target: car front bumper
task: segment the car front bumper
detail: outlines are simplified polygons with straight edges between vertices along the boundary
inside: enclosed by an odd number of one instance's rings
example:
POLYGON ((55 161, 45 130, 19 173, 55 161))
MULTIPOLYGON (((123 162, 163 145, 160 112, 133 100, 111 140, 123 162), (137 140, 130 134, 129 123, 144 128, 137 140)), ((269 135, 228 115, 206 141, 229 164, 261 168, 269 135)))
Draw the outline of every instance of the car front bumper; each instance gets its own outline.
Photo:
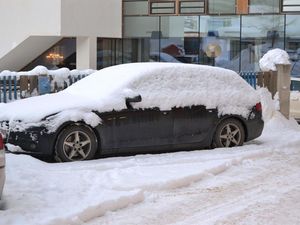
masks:
POLYGON ((55 141, 55 133, 47 133, 45 129, 46 128, 38 127, 34 127, 22 132, 10 132, 6 137, 6 142, 20 147, 24 152, 22 153, 28 153, 32 155, 52 155, 54 147, 55 141))

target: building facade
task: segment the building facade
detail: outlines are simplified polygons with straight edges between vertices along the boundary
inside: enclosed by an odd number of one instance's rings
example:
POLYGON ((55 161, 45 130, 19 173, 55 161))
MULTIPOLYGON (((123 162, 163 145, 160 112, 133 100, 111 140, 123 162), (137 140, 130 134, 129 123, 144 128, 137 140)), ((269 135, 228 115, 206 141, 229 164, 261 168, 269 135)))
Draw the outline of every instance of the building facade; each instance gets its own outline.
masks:
POLYGON ((82 17, 74 21, 74 14, 68 12, 70 6, 75 7, 76 2, 69 0, 59 0, 64 5, 62 14, 65 19, 61 23, 68 32, 63 32, 53 36, 59 39, 21 68, 17 69, 30 69, 37 65, 45 65, 49 68, 66 66, 70 68, 96 67, 100 69, 109 66, 123 63, 157 61, 214 65, 238 71, 259 71, 258 61, 269 49, 280 48, 285 50, 289 53, 292 64, 292 75, 300 75, 300 0, 166 0, 100 0, 82 1, 86 8, 92 8, 94 12, 87 21, 80 21, 82 17), (104 5, 111 1, 115 4, 106 6, 108 13, 103 9, 104 5), (77 30, 81 30, 79 36, 77 30), (91 6, 91 2, 96 3, 91 6), (96 11, 95 7, 100 7, 96 11), (99 15, 100 10, 103 15, 99 15))

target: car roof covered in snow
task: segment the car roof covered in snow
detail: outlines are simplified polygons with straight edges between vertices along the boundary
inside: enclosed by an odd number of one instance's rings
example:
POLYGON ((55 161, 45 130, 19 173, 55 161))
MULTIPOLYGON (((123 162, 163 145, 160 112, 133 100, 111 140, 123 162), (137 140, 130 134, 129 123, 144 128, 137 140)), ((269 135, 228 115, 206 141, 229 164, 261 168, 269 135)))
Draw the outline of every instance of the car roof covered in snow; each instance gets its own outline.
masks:
POLYGON ((259 97, 255 90, 251 87, 236 73, 230 70, 210 66, 174 63, 131 63, 106 68, 94 73, 72 85, 68 88, 58 93, 28 98, 5 104, 0 104, 0 120, 21 120, 25 122, 36 122, 49 115, 68 110, 81 110, 88 111, 95 110, 102 112, 113 110, 121 110, 126 108, 125 101, 125 97, 133 97, 139 94, 142 96, 142 102, 134 104, 136 108, 160 107, 158 108, 166 110, 176 107, 198 105, 204 105, 208 108, 218 108, 220 114, 238 114, 246 117, 252 106, 259 101, 259 97))

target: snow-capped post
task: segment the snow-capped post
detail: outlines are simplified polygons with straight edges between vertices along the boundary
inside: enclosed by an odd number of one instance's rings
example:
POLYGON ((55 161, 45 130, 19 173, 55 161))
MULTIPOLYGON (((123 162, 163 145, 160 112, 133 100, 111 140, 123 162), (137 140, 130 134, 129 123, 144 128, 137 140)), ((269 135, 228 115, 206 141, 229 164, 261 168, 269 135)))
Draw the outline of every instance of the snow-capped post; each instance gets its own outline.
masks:
POLYGON ((273 49, 269 51, 260 59, 259 64, 262 71, 277 71, 277 89, 279 97, 280 111, 287 119, 289 119, 290 107, 290 88, 291 78, 290 80, 291 65, 289 60, 289 56, 287 52, 281 49, 273 49))
POLYGON ((290 109, 290 90, 291 78, 290 80, 291 65, 289 64, 276 64, 276 66, 278 73, 277 90, 278 88, 280 107, 280 112, 288 119, 289 119, 290 109))

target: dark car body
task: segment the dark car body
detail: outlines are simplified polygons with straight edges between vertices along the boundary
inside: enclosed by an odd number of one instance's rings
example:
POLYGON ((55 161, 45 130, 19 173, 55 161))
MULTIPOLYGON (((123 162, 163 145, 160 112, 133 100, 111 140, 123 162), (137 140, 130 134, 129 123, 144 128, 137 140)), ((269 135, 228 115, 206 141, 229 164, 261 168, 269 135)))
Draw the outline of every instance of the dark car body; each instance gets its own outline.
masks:
MULTIPOLYGON (((169 111, 161 111, 158 109, 147 109, 143 110, 131 109, 101 113, 97 113, 102 120, 102 124, 98 125, 93 129, 98 139, 99 154, 103 155, 124 154, 131 153, 160 152, 207 148, 211 147, 214 134, 219 123, 223 120, 230 118, 234 118, 241 122, 245 130, 245 142, 256 138, 260 136, 262 132, 264 123, 263 123, 261 111, 257 111, 254 106, 248 120, 238 115, 230 115, 219 117, 217 109, 207 109, 203 106, 191 106, 193 107, 175 108, 169 111)), ((54 155, 55 144, 59 133, 72 122, 64 123, 55 133, 47 133, 47 129, 42 127, 34 127, 24 132, 11 132, 8 138, 7 142, 19 146, 24 150, 32 154, 50 156, 54 155)))
MULTIPOLYGON (((212 147, 231 147, 238 146, 261 135, 263 129, 262 110, 256 92, 234 72, 219 68, 177 63, 171 63, 139 64, 122 65, 102 70, 76 83, 67 89, 62 94, 58 93, 14 104, 3 109, 9 115, 9 107, 15 109, 39 102, 43 105, 49 98, 55 104, 65 97, 71 102, 83 88, 91 88, 82 94, 87 97, 78 106, 85 105, 85 110, 93 114, 100 122, 93 126, 76 114, 76 119, 67 119, 53 130, 49 130, 46 124, 56 116, 47 116, 45 108, 41 107, 45 117, 36 123, 32 123, 24 129, 18 130, 19 125, 8 129, 7 142, 19 146, 26 152, 30 154, 44 156, 56 156, 62 161, 69 161, 90 159, 97 155, 150 153, 207 148, 212 147), (90 103, 90 96, 93 97, 92 106, 87 110, 86 102, 90 103), (98 89, 97 81, 101 84, 103 89, 107 88, 108 92, 98 89), (211 98, 208 94, 212 88, 216 89, 211 98), (111 92, 107 85, 111 85, 115 90, 111 92), (206 101, 206 105, 196 103, 206 101), (140 71, 144 72, 139 76, 140 71), (82 154, 82 159, 78 156, 82 154), (112 86, 117 83, 116 87, 112 86)), ((72 101, 70 106, 59 105, 64 115, 68 114, 68 108, 74 108, 72 101)), ((1 127, 10 127, 9 123, 4 126, 2 121, 1 127)), ((26 124, 20 120, 14 123, 26 124)), ((20 112, 19 118, 23 117, 20 112)))

